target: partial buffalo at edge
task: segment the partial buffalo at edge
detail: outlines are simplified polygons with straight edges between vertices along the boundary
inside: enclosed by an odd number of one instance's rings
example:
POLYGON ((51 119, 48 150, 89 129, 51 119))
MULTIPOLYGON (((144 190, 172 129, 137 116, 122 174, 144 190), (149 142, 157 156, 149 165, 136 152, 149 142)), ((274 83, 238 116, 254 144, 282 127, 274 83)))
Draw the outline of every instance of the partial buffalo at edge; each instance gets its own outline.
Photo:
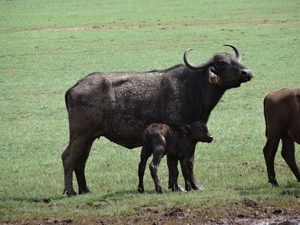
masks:
POLYGON ((266 125, 266 134, 267 140, 265 145, 263 149, 264 156, 267 168, 268 178, 270 183, 274 186, 279 186, 275 176, 274 165, 274 160, 280 140, 282 141, 282 147, 281 154, 284 159, 288 165, 299 182, 300 182, 300 171, 297 165, 295 158, 295 142, 300 144, 300 89, 285 88, 271 93, 265 97, 264 102, 264 113, 266 125))

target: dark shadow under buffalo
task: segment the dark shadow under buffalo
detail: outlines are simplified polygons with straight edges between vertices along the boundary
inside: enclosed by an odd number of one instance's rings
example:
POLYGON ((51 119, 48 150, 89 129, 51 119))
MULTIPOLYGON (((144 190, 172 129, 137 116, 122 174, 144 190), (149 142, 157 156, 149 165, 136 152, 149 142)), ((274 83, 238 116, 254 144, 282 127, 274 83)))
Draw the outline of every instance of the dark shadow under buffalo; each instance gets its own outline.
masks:
POLYGON ((282 147, 281 154, 284 159, 288 165, 299 182, 300 182, 300 171, 297 165, 295 158, 295 142, 300 144, 300 89, 294 89, 286 88, 271 93, 265 97, 264 102, 264 112, 266 124, 266 134, 267 140, 265 145, 263 149, 264 156, 267 168, 268 178, 270 183, 274 186, 279 186, 275 176, 274 165, 274 160, 280 140, 282 141, 282 147))
MULTIPOLYGON (((85 165, 92 145, 95 139, 103 136, 111 141, 128 148, 134 148, 143 145, 142 134, 145 128, 153 123, 182 124, 188 124, 198 121, 206 124, 211 112, 227 89, 239 87, 243 83, 248 81, 253 77, 250 70, 240 64, 241 55, 238 49, 232 45, 227 45, 234 49, 236 56, 224 52, 215 54, 207 61, 199 65, 193 65, 188 61, 187 56, 189 49, 184 54, 185 65, 177 65, 165 70, 158 70, 146 72, 129 72, 93 73, 80 80, 66 92, 65 98, 69 121, 69 145, 62 154, 62 158, 64 170, 64 193, 70 196, 77 195, 72 186, 73 172, 75 170, 78 186, 79 194, 89 192, 85 177, 85 165)), ((194 178, 192 186, 196 189, 201 189, 194 178)))

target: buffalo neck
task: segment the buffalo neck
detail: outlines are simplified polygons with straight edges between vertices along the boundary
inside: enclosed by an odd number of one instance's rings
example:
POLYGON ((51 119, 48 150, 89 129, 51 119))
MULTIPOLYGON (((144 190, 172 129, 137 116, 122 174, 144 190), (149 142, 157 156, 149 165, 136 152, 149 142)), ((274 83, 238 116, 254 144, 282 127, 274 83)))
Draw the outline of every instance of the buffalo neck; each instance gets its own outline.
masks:
POLYGON ((192 104, 193 108, 192 112, 195 112, 193 116, 195 120, 206 124, 209 118, 211 112, 220 100, 225 92, 227 90, 216 84, 212 84, 208 81, 207 70, 205 69, 195 71, 188 69, 189 73, 187 77, 187 86, 192 88, 188 88, 190 91, 189 95, 192 96, 190 104, 192 104))

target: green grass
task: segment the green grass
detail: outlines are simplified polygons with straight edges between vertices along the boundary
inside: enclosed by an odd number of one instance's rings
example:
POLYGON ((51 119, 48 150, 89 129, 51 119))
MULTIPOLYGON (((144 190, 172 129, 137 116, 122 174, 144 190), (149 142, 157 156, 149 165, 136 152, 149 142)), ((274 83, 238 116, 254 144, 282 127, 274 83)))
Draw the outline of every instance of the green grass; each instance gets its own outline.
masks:
MULTIPOLYGON (((140 206, 207 208, 235 203, 247 198, 269 205, 299 207, 299 185, 278 152, 276 159, 277 177, 281 187, 275 189, 268 184, 262 151, 265 141, 262 102, 265 94, 283 87, 300 87, 299 73, 300 23, 300 4, 297 0, 278 1, 188 1, 129 1, 8 1, 1 2, 0 17, 0 140, 1 144, 0 159, 0 222, 27 221, 42 221, 51 218, 63 219, 77 217, 76 221, 81 221, 87 216, 96 218, 102 215, 124 215, 136 213, 140 206), (79 79, 93 71, 141 71, 167 68, 182 62, 182 54, 189 46, 195 49, 190 56, 190 60, 196 63, 205 61, 216 52, 233 50, 222 45, 226 43, 237 45, 243 55, 243 64, 253 71, 255 78, 253 82, 243 84, 240 88, 228 91, 212 113, 207 127, 215 138, 212 144, 199 144, 195 156, 196 180, 206 188, 204 192, 172 193, 167 190, 167 166, 164 158, 159 169, 159 176, 167 194, 161 195, 155 194, 153 182, 147 168, 145 176, 145 195, 137 194, 137 167, 139 160, 140 148, 129 150, 116 145, 102 138, 94 143, 87 165, 87 182, 93 193, 69 199, 62 196, 63 184, 63 171, 60 156, 68 143, 68 123, 64 100, 64 92, 79 79)), ((296 146, 296 158, 300 160, 299 146, 296 146)))

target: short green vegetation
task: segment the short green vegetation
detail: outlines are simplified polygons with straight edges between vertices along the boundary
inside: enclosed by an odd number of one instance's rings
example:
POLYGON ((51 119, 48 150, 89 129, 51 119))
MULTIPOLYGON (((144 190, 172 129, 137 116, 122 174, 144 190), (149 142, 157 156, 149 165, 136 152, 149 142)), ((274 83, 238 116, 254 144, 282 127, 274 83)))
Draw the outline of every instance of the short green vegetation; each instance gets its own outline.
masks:
MULTIPOLYGON (((265 127, 263 115, 263 99, 269 92, 285 87, 300 87, 299 67, 300 63, 300 2, 296 0, 278 1, 245 0, 237 1, 221 0, 211 1, 193 0, 189 1, 175 0, 170 1, 120 0, 91 1, 2 0, 0 10, 0 192, 0 223, 5 222, 74 218, 79 222, 87 217, 98 217, 102 215, 133 215, 141 206, 196 208, 208 208, 233 204, 247 198, 268 206, 299 207, 300 186, 278 151, 275 167, 280 188, 272 188, 268 182, 262 150, 265 142, 265 127), (221 46, 226 43, 235 44, 242 51, 243 64, 252 70, 255 77, 253 81, 227 92, 212 113, 207 127, 214 136, 212 144, 198 144, 195 157, 195 174, 197 181, 206 189, 201 192, 173 193, 167 189, 167 166, 164 158, 158 172, 166 194, 160 195, 156 193, 148 168, 145 174, 145 194, 137 194, 138 177, 137 172, 140 153, 140 147, 129 151, 103 138, 94 142, 86 170, 87 181, 92 193, 72 198, 63 197, 63 170, 60 156, 68 143, 68 123, 64 100, 64 92, 83 76, 96 71, 142 71, 167 68, 183 62, 182 57, 185 50, 190 47, 195 48, 188 59, 196 64, 205 61, 217 52, 225 51, 232 52, 230 48, 221 46)), ((300 163, 300 148, 296 145, 296 157, 300 163)), ((179 183, 184 184, 181 175, 179 183)))

